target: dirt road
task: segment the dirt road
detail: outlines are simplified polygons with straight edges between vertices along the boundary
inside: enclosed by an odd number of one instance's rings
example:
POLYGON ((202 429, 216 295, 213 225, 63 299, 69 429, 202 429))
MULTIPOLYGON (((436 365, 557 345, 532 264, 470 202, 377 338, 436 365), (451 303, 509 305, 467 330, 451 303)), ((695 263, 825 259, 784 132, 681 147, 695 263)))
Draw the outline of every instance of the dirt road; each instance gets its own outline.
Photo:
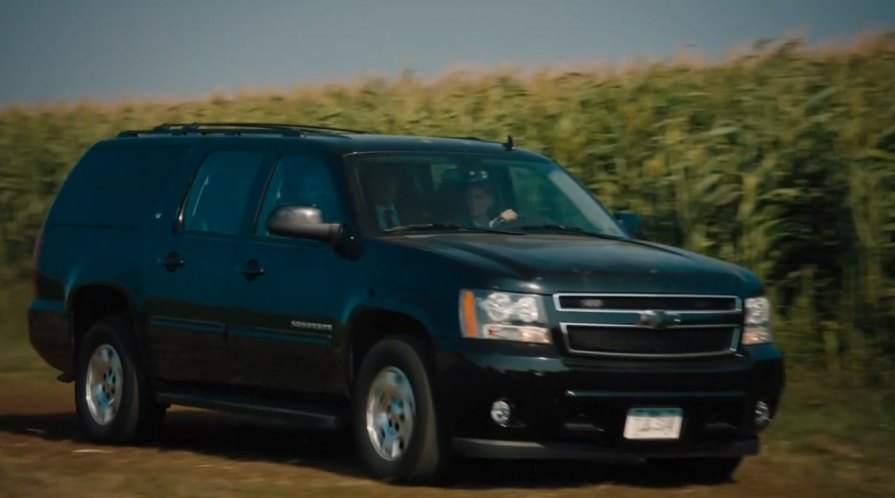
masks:
POLYGON ((747 461, 729 484, 701 485, 652 477, 642 468, 578 462, 463 462, 457 470, 455 481, 443 488, 419 488, 396 486, 369 479, 360 471, 347 438, 324 434, 308 434, 282 427, 274 427, 238 417, 195 410, 172 409, 159 442, 143 447, 106 447, 84 441, 72 409, 71 386, 52 382, 49 375, 38 377, 0 373, 0 497, 39 496, 67 497, 123 496, 391 496, 487 495, 492 496, 596 496, 631 497, 668 496, 706 497, 711 496, 806 496, 886 495, 886 483, 867 482, 858 467, 851 469, 824 455, 802 455, 776 450, 747 461))

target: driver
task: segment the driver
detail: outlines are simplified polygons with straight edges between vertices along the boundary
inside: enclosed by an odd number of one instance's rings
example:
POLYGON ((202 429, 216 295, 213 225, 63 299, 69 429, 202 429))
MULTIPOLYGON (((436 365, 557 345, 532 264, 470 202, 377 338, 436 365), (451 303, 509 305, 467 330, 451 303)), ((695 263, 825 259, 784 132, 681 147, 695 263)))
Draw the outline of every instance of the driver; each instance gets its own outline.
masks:
POLYGON ((492 216, 495 204, 495 198, 492 185, 487 182, 476 182, 468 184, 465 191, 464 200, 465 212, 460 222, 465 225, 477 227, 495 227, 506 222, 514 221, 518 219, 518 214, 512 209, 505 209, 496 216, 492 216))
POLYGON ((389 167, 384 166, 374 171, 368 170, 365 179, 366 194, 370 196, 372 203, 372 214, 380 230, 387 230, 402 225, 395 204, 395 200, 398 188, 398 177, 396 171, 389 167))

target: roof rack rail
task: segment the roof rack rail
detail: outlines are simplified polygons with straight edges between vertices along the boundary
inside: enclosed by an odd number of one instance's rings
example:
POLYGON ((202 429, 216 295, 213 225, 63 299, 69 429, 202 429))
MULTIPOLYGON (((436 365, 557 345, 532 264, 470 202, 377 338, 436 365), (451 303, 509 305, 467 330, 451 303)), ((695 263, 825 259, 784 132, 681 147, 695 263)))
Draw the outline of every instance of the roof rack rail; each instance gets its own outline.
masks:
POLYGON ((131 137, 149 134, 193 134, 219 133, 239 135, 243 133, 276 133, 286 136, 301 136, 306 132, 329 133, 335 134, 354 133, 361 134, 369 132, 359 130, 313 125, 274 123, 240 122, 195 122, 191 123, 164 123, 149 130, 127 130, 119 133, 117 137, 131 137))
POLYGON ((302 129, 313 131, 328 131, 359 134, 370 133, 366 131, 346 128, 317 125, 282 123, 246 122, 194 122, 192 123, 165 123, 161 125, 169 128, 174 127, 192 127, 196 128, 205 127, 226 127, 267 128, 279 128, 302 129))
POLYGON ((136 137, 146 135, 180 135, 185 136, 191 134, 202 135, 217 134, 215 135, 240 136, 245 134, 266 135, 271 135, 293 137, 301 137, 305 135, 301 130, 286 128, 216 128, 212 129, 184 128, 169 128, 158 127, 148 130, 126 130, 118 133, 117 138, 128 137, 136 137))
POLYGON ((439 138, 452 139, 458 140, 479 141, 489 141, 476 136, 439 136, 435 138, 439 138))
POLYGON ((505 142, 501 142, 496 140, 486 139, 480 137, 474 136, 436 136, 433 138, 438 138, 456 140, 463 140, 480 142, 496 144, 499 144, 505 147, 505 142))

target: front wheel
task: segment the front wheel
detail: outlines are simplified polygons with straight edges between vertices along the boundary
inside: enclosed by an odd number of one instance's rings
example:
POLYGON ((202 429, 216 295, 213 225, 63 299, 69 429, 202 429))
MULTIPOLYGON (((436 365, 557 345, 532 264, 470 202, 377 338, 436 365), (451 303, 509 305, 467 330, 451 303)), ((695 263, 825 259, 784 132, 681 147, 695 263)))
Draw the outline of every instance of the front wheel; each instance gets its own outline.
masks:
POLYGON ((374 345, 362 362, 354 392, 352 418, 359 457, 370 472, 384 479, 405 482, 433 481, 442 476, 448 458, 441 442, 430 374, 430 363, 421 342, 412 337, 398 336, 385 339, 374 345))
POLYGON ((75 392, 77 413, 82 427, 91 440, 109 443, 126 443, 144 440, 152 436, 161 424, 165 409, 154 400, 146 375, 141 369, 132 336, 130 323, 124 316, 113 316, 101 320, 93 324, 79 343, 75 392))

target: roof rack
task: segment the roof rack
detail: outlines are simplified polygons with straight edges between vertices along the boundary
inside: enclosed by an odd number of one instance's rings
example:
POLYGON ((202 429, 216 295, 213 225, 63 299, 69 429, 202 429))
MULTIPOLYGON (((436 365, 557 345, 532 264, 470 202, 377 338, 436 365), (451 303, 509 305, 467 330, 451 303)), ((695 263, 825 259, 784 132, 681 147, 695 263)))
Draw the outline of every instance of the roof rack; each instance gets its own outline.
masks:
POLYGON ((490 142, 490 140, 485 140, 479 137, 475 136, 437 136, 434 138, 440 138, 456 140, 479 141, 483 141, 490 142))
POLYGON ((487 143, 498 144, 502 146, 507 150, 512 150, 514 146, 512 139, 512 137, 508 135, 508 142, 502 142, 494 140, 485 139, 475 136, 437 136, 433 138, 439 138, 457 140, 463 140, 481 142, 487 143))
POLYGON ((353 133, 362 134, 367 132, 359 130, 313 125, 273 123, 239 122, 194 122, 192 123, 164 123, 149 130, 128 130, 119 132, 118 137, 132 137, 150 134, 172 134, 176 135, 197 134, 207 134, 211 133, 220 134, 239 135, 247 133, 256 134, 260 133, 267 134, 271 133, 286 136, 301 137, 307 132, 336 134, 353 133))

